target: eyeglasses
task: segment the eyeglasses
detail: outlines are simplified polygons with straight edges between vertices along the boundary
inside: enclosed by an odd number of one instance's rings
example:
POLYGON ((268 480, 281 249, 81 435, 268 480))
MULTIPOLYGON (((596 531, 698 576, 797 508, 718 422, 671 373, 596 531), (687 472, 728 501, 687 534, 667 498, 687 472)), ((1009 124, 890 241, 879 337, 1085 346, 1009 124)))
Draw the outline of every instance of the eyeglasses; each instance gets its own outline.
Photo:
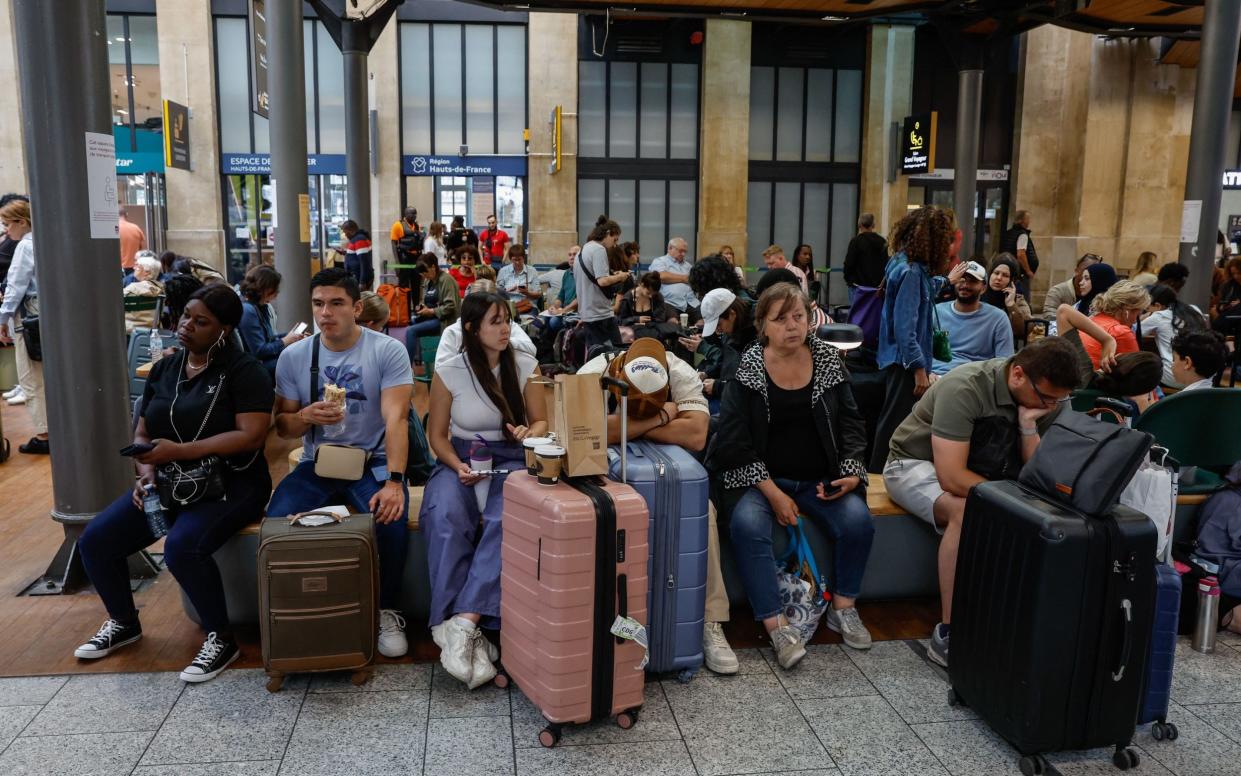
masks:
POLYGON ((1067 396, 1057 399, 1047 396, 1040 391, 1033 380, 1028 378, 1030 385, 1043 406, 1053 406, 1065 404, 1071 400, 1071 396, 1067 396))

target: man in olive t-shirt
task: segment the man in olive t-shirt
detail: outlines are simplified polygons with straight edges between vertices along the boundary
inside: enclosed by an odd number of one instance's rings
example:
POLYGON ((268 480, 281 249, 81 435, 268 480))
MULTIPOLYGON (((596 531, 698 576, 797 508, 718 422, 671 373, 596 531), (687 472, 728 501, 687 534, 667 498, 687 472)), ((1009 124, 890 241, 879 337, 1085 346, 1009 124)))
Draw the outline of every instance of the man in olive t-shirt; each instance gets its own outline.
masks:
POLYGON ((883 478, 890 498, 909 512, 931 523, 942 536, 938 557, 942 620, 933 633, 928 654, 934 661, 947 668, 948 639, 955 570, 966 497, 973 486, 987 479, 968 468, 971 440, 976 422, 998 417, 1018 425, 1021 461, 1029 460, 1040 443, 1040 437, 1078 383, 1077 356, 1071 343, 1058 337, 1037 340, 1009 359, 994 359, 960 365, 935 382, 893 434, 883 478))

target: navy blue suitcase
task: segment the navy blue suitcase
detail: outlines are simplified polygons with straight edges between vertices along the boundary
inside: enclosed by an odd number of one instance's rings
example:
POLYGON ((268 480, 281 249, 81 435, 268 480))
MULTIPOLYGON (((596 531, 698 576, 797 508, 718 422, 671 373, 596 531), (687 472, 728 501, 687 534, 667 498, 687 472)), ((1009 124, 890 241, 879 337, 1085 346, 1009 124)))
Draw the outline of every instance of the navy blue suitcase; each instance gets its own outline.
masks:
POLYGON ((1139 724, 1152 722, 1151 734, 1157 740, 1175 740, 1178 736, 1176 725, 1167 722, 1178 629, 1182 586, 1181 576, 1170 564, 1162 563, 1156 566, 1156 592, 1153 629, 1148 657, 1146 678, 1142 704, 1138 719, 1139 724))
MULTIPOLYGON (((646 670, 657 673, 680 671, 683 682, 691 678, 703 663, 702 636, 704 621, 707 551, 709 481, 706 471, 696 458, 681 447, 638 440, 629 442, 627 450, 627 481, 646 501, 649 513, 648 626, 650 657, 646 670)), ((621 465, 618 448, 609 449, 610 478, 620 481, 621 465)))

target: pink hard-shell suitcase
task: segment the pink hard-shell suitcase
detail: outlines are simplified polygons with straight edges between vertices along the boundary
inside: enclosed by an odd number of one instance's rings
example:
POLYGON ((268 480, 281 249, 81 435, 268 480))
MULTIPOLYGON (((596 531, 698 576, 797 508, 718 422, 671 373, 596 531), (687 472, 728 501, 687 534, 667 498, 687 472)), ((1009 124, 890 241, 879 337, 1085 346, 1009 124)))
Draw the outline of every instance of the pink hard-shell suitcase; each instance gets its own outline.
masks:
POLYGON ((558 742, 563 725, 613 717, 622 729, 635 725, 644 696, 643 645, 612 635, 611 629, 619 614, 647 625, 648 510, 644 498, 628 485, 600 478, 562 478, 556 485, 543 485, 523 470, 509 475, 504 486, 501 592, 501 627, 502 676, 510 677, 550 723, 539 734, 539 743, 550 748, 558 742))

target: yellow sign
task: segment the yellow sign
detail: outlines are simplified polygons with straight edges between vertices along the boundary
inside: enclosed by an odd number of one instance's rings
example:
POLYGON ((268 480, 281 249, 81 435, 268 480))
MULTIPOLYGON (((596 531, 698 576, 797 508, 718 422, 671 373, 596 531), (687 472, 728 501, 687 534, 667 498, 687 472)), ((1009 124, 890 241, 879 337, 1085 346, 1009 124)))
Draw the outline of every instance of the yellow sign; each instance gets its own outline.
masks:
POLYGON ((561 167, 562 153, 562 107, 558 104, 553 110, 550 118, 552 147, 552 161, 550 162, 548 170, 549 174, 555 174, 560 171, 561 167))
POLYGON ((310 222, 310 199, 308 194, 299 194, 299 217, 300 241, 307 244, 311 241, 310 222))
POLYGON ((163 100, 163 130, 165 167, 190 170, 189 111, 187 107, 168 100, 163 100))

